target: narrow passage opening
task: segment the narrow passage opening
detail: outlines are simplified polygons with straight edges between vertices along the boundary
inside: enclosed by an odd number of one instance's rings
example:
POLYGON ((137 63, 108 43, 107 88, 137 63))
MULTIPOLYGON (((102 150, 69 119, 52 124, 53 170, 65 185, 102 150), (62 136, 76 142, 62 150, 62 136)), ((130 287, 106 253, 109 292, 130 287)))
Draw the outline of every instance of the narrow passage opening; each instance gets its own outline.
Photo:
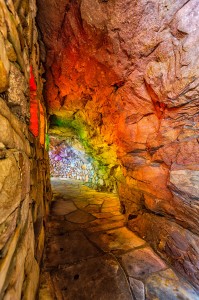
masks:
POLYGON ((56 136, 50 135, 49 155, 50 161, 50 171, 52 177, 64 178, 81 181, 85 183, 91 184, 95 184, 97 182, 98 178, 96 173, 94 164, 93 159, 86 154, 84 149, 78 139, 73 136, 62 138, 56 136))

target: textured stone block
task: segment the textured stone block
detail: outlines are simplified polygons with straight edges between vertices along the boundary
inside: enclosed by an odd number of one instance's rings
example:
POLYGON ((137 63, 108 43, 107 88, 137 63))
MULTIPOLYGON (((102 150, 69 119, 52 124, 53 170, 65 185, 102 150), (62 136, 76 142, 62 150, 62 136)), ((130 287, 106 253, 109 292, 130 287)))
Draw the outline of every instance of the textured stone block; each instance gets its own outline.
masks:
POLYGON ((124 227, 116 229, 106 231, 108 232, 100 233, 94 233, 89 235, 89 239, 90 239, 94 242, 102 249, 106 252, 113 251, 114 253, 118 253, 128 251, 134 249, 134 248, 143 246, 145 243, 145 241, 139 238, 133 233, 131 231, 124 227))
POLYGON ((8 103, 10 106, 13 113, 24 120, 25 116, 28 120, 29 116, 29 102, 27 96, 28 98, 28 86, 26 81, 23 75, 17 67, 13 64, 11 64, 10 72, 9 77, 8 101, 8 103))
POLYGON ((196 300, 199 298, 199 294, 197 294, 187 282, 182 279, 178 280, 180 279, 176 275, 171 269, 167 269, 167 270, 154 274, 149 277, 146 282, 146 299, 149 300, 154 300, 158 299, 165 300, 182 299, 183 300, 196 300))
POLYGON ((148 247, 136 250, 127 253, 122 256, 122 261, 123 265, 129 276, 134 277, 138 279, 144 279, 144 278, 149 276, 150 274, 161 270, 167 268, 166 264, 148 247))
POLYGON ((122 269, 114 258, 109 255, 105 255, 107 256, 101 257, 93 258, 85 262, 80 263, 69 267, 64 267, 62 270, 53 272, 54 278, 53 282, 55 287, 55 291, 56 295, 59 295, 59 288, 62 292, 63 298, 67 297, 73 299, 78 299, 79 295, 84 299, 100 299, 107 300, 113 297, 117 300, 123 299, 124 300, 128 300, 133 299, 125 276, 122 269))
MULTIPOLYGON (((2 250, 2 249, 9 240, 13 233, 16 228, 17 222, 18 213, 18 209, 17 209, 10 215, 9 216, 2 224, 1 222, 0 229, 0 250, 2 250)), ((4 256, 5 255, 4 250, 1 255, 2 256, 4 256)))
POLYGON ((170 182, 174 185, 176 189, 184 193, 184 194, 188 194, 189 197, 194 199, 194 198, 199 200, 199 170, 179 169, 175 170, 172 170, 170 173, 170 182))
POLYGON ((129 221, 128 225, 130 229, 137 232, 147 240, 164 258, 169 259, 170 262, 176 269, 179 272, 184 276, 194 285, 198 288, 198 273, 199 267, 198 263, 199 255, 199 240, 198 236, 193 234, 188 230, 182 227, 171 221, 169 221, 164 217, 157 216, 153 214, 146 213, 139 216, 136 219, 129 221))
POLYGON ((21 197, 22 193, 20 185, 21 181, 21 176, 19 168, 15 158, 11 151, 7 151, 7 158, 5 159, 0 160, 0 170, 1 168, 0 177, 0 218, 1 222, 4 222, 7 218, 8 216, 12 214, 15 209, 19 206, 21 199, 22 201, 21 197))
POLYGON ((0 59, 0 79, 1 77, 0 86, 0 91, 1 93, 5 91, 8 87, 9 83, 8 74, 6 70, 2 61, 0 59))
POLYGON ((11 242, 9 246, 9 249, 5 258, 2 259, 0 267, 0 295, 2 298, 4 291, 4 285, 7 278, 7 276, 9 276, 8 272, 10 267, 11 262, 13 258, 13 254, 15 253, 16 247, 19 239, 20 231, 20 227, 18 227, 15 232, 14 236, 12 238, 11 242))
POLYGON ((142 281, 140 281, 130 277, 129 280, 131 289, 134 296, 136 300, 145 300, 145 287, 142 281))

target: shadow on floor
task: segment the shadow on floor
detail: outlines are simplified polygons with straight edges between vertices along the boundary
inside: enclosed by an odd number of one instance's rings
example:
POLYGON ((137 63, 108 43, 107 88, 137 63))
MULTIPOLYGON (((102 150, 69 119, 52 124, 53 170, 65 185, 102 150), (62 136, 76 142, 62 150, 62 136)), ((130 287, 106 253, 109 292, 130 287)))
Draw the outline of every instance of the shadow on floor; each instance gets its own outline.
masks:
POLYGON ((52 183, 54 195, 46 233, 46 244, 39 293, 39 300, 65 299, 72 300, 128 300, 132 299, 141 300, 148 299, 173 300, 177 299, 186 300, 194 300, 199 299, 199 297, 190 285, 174 273, 165 263, 161 258, 156 255, 147 243, 125 227, 125 219, 120 210, 120 203, 118 197, 114 194, 98 192, 87 187, 78 182, 53 178, 52 183))

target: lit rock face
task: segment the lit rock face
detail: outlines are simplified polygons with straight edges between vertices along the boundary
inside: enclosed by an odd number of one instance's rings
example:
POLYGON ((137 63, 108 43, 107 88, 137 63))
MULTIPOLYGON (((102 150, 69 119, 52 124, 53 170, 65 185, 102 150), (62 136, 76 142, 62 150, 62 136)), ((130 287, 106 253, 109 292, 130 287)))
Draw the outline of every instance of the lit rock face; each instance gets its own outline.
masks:
POLYGON ((55 114, 56 124, 74 127, 81 136, 83 142, 87 142, 88 149, 93 149, 93 155, 111 170, 110 175, 116 179, 120 198, 125 207, 125 211, 130 220, 128 225, 150 241, 159 252, 173 263, 180 272, 187 276, 197 287, 199 283, 198 272, 199 267, 192 258, 199 258, 199 244, 197 236, 199 232, 198 206, 199 194, 199 146, 198 139, 199 117, 198 77, 199 69, 198 27, 199 21, 199 4, 197 0, 159 1, 84 0, 80 1, 50 1, 38 0, 38 19, 47 51, 47 72, 46 95, 50 114, 55 114), (179 246, 178 241, 183 234, 185 246, 179 246), (122 166, 122 176, 120 171, 118 166, 122 166), (163 230, 172 224, 169 230, 163 230), (170 237, 175 233, 175 238, 170 237), (116 169, 119 175, 115 175, 116 169))

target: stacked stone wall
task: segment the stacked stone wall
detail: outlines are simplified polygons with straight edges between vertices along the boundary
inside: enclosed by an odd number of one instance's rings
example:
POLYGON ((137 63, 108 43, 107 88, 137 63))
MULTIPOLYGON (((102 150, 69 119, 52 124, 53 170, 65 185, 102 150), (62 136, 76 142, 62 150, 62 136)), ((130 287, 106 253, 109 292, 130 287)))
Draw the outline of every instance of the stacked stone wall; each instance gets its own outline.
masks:
MULTIPOLYGON (((39 270, 44 244, 44 225, 48 208, 48 202, 51 196, 48 165, 48 155, 45 149, 44 142, 45 126, 40 124, 41 117, 37 113, 34 121, 39 123, 39 131, 37 137, 30 132, 30 98, 37 99, 39 104, 44 108, 42 96, 42 67, 39 56, 38 35, 35 24, 36 8, 35 1, 8 1, 0 0, 0 299, 35 299, 37 291, 39 278, 39 270), (33 98, 30 93, 30 71, 32 67, 35 88, 33 98)), ((42 113, 46 115, 43 108, 42 113)))

